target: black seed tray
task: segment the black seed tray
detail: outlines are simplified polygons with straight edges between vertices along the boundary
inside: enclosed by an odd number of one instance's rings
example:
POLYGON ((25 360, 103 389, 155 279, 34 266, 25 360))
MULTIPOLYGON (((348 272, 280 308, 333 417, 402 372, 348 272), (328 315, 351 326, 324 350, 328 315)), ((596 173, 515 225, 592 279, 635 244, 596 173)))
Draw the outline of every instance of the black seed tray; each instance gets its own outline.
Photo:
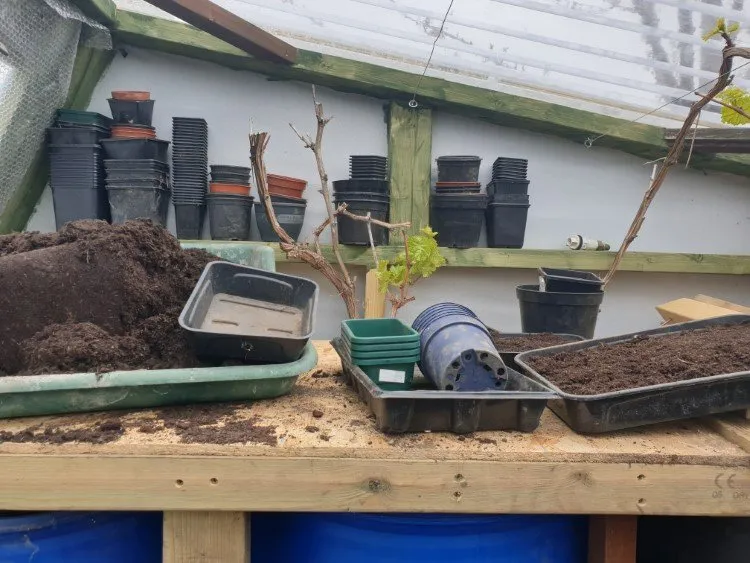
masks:
POLYGON ((353 365, 340 340, 336 338, 331 343, 341 358, 345 378, 354 388, 375 416, 377 429, 386 433, 422 432, 429 431, 438 432, 445 431, 462 434, 486 430, 514 430, 530 432, 536 429, 548 400, 554 398, 554 394, 540 384, 513 370, 508 369, 508 388, 503 391, 475 392, 444 391, 431 388, 427 380, 415 373, 414 389, 407 391, 383 391, 358 367, 353 365))
POLYGON ((582 433, 600 433, 677 420, 700 417, 750 408, 750 371, 712 375, 690 380, 649 386, 593 395, 574 395, 563 391, 529 366, 527 361, 535 357, 550 356, 561 352, 581 350, 607 344, 631 341, 635 338, 678 333, 712 326, 746 324, 750 322, 750 315, 729 315, 722 317, 693 321, 635 333, 562 345, 519 354, 515 359, 517 365, 530 377, 549 388, 559 396, 550 402, 550 409, 575 431, 582 433))

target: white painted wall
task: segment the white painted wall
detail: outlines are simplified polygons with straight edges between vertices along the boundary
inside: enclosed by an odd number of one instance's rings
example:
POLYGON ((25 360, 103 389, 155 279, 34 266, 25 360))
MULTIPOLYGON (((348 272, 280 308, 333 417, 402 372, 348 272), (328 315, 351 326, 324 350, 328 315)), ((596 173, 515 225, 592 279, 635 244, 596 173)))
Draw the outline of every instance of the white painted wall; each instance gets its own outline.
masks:
MULTIPOLYGON (((315 189, 317 176, 311 151, 304 149, 287 124, 291 121, 303 132, 315 130, 309 84, 267 81, 264 77, 178 57, 132 49, 126 58, 118 56, 96 89, 89 109, 107 114, 109 91, 116 89, 146 89, 156 100, 154 125, 160 138, 171 138, 171 116, 205 116, 209 126, 209 162, 247 165, 249 121, 252 117, 254 130, 269 130, 272 136, 267 156, 269 171, 308 179, 309 208, 302 237, 306 237, 324 216, 323 204, 315 189)), ((476 154, 482 156, 481 181, 488 181, 492 162, 499 155, 529 158, 531 206, 525 248, 560 249, 569 234, 579 233, 618 245, 647 186, 650 170, 641 159, 608 149, 592 148, 552 137, 506 128, 443 113, 435 113, 433 133, 433 157, 448 154, 476 154)), ((750 254, 750 180, 728 175, 675 169, 654 203, 634 250, 667 252, 750 254)), ((653 306, 672 299, 703 293, 741 303, 750 302, 747 277, 732 276, 644 274, 621 272, 608 289, 597 329, 598 337, 657 326, 660 320, 653 306)), ((410 322, 425 306, 445 300, 458 301, 472 308, 489 324, 510 332, 521 328, 515 286, 537 280, 532 270, 470 269, 445 269, 416 287, 417 302, 404 309, 403 319, 410 322)), ((330 179, 348 177, 348 154, 387 154, 384 101, 319 89, 319 97, 333 120, 326 130, 324 149, 330 179)), ((314 278, 322 287, 315 338, 327 338, 336 334, 345 309, 328 282, 305 265, 281 264, 278 270, 314 278)), ((55 229, 50 192, 46 191, 27 229, 47 231, 55 229)), ((355 268, 352 272, 363 281, 364 268, 355 268)))

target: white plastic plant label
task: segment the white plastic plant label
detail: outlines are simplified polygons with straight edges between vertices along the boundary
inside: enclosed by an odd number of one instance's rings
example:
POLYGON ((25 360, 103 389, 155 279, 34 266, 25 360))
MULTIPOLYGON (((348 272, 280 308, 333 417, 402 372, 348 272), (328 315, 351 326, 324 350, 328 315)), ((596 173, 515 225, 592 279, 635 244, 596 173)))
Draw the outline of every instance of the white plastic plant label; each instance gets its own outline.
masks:
POLYGON ((404 383, 406 374, 402 371, 383 369, 379 369, 379 382, 386 383, 404 383))
POLYGON ((544 277, 540 275, 539 278, 539 291, 545 292, 546 290, 546 281, 544 277))

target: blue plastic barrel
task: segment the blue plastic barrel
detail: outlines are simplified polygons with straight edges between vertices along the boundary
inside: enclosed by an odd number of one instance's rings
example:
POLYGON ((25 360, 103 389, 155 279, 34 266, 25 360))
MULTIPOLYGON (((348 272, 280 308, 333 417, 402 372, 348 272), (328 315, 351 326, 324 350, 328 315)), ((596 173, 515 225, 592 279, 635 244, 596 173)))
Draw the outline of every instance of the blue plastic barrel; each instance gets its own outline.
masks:
POLYGON ((252 560, 264 563, 414 563, 580 563, 585 562, 587 545, 587 522, 585 517, 565 516, 544 516, 412 515, 335 514, 253 513, 251 523, 252 560))
POLYGON ((162 559, 162 516, 161 512, 141 513, 103 512, 47 512, 18 515, 0 513, 0 563, 121 563, 160 563, 162 559))

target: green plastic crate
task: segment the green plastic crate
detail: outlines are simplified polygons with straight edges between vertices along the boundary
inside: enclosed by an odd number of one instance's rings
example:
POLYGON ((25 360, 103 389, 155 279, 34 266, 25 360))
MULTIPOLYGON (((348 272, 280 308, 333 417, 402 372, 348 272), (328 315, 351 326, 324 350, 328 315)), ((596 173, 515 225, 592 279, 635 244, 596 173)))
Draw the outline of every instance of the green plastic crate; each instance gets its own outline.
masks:
POLYGON ((246 266, 253 267, 270 271, 275 271, 275 258, 273 249, 267 245, 244 242, 233 242, 229 241, 225 242, 205 241, 180 241, 182 247, 186 249, 202 249, 226 261, 246 266))
POLYGON ((395 350, 391 349, 386 351, 372 351, 365 349, 365 351, 353 350, 346 339, 342 339, 342 344, 346 349, 352 360, 356 363, 357 360, 388 360, 394 358, 412 357, 415 355, 420 356, 420 347, 419 342, 407 349, 395 350))
POLYGON ((57 116, 58 120, 83 125, 94 125, 104 127, 110 127, 113 122, 112 119, 98 113, 79 110, 59 109, 57 112, 57 116))
POLYGON ((420 336, 416 331, 398 319, 351 319, 342 321, 342 336, 353 345, 367 345, 419 343, 420 336))

